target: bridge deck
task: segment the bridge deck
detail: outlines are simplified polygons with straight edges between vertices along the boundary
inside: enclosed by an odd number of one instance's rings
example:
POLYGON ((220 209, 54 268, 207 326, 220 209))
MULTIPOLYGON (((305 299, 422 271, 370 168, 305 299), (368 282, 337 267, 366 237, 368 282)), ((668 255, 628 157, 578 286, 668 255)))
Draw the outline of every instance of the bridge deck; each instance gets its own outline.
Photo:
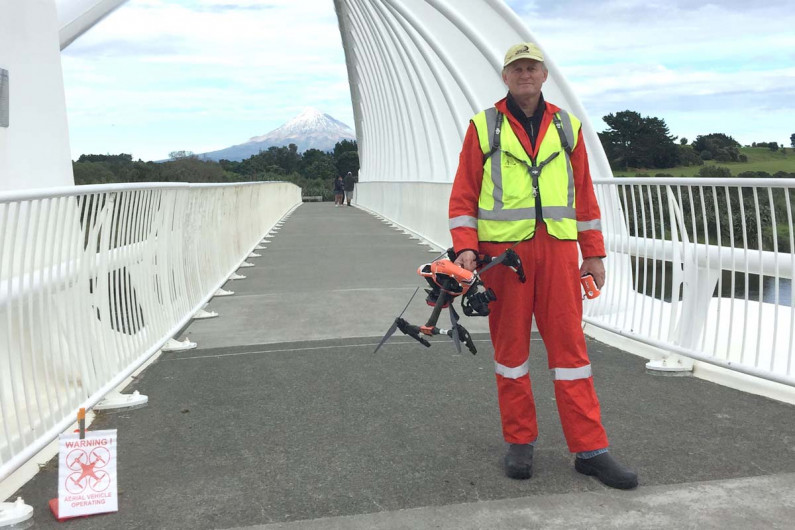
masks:
MULTIPOLYGON (((199 349, 164 354, 130 386, 151 398, 147 408, 99 415, 91 429, 118 428, 120 512, 72 521, 69 528, 230 528, 234 527, 299 528, 680 527, 697 525, 708 528, 788 527, 795 513, 795 407, 691 378, 663 378, 646 375, 642 359, 591 340, 588 345, 613 453, 640 472, 640 488, 631 492, 613 491, 573 470, 557 417, 542 341, 533 340, 531 362, 541 435, 537 446, 534 478, 525 482, 506 479, 500 467, 504 446, 500 432, 493 369, 485 319, 464 322, 476 334, 479 355, 457 354, 451 344, 440 341, 428 350, 399 334, 376 355, 371 354, 378 339, 421 282, 413 271, 434 256, 426 248, 359 209, 320 203, 299 206, 254 262, 258 266, 239 270, 248 278, 228 283, 235 296, 214 299, 208 308, 220 312, 218 319, 195 321, 186 332, 199 349)), ((57 494, 57 463, 51 463, 19 492, 35 509, 35 528, 58 528, 45 503, 57 494)), ((428 311, 418 296, 407 313, 409 320, 423 321, 428 311)))

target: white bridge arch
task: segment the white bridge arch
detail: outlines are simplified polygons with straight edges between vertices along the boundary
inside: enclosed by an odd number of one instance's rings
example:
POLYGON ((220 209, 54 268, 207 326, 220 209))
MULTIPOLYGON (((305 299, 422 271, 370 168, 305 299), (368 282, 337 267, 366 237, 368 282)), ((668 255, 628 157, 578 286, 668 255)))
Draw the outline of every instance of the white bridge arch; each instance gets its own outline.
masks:
MULTIPOLYGON (((513 11, 501 0, 474 0, 463 2, 448 0, 335 0, 348 70, 361 165, 357 203, 384 216, 440 246, 448 245, 446 204, 468 121, 474 114, 490 106, 507 92, 500 76, 505 50, 519 42, 531 41, 543 47, 513 11)), ((580 116, 594 178, 612 177, 604 152, 583 108, 558 68, 545 49, 550 76, 544 88, 546 98, 580 116)))

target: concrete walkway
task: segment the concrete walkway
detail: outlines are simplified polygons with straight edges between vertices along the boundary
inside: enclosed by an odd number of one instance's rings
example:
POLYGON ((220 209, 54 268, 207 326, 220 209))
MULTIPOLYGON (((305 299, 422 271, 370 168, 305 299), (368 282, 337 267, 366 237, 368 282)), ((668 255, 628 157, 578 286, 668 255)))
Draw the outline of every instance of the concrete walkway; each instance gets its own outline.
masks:
MULTIPOLYGON (((663 378, 646 375, 642 359, 594 341, 588 343, 613 453, 640 472, 640 488, 631 492, 615 491, 575 472, 561 432, 541 341, 536 337, 531 347, 531 368, 541 430, 533 479, 519 482, 505 478, 500 467, 503 451, 486 319, 469 319, 463 323, 475 335, 478 355, 458 354, 449 341, 437 340, 429 350, 398 333, 376 356, 372 349, 422 280, 414 273, 419 265, 439 255, 359 209, 321 203, 301 205, 288 219, 252 267, 238 271, 248 278, 228 283, 235 296, 214 299, 208 308, 221 313, 217 319, 196 321, 185 331, 199 349, 163 354, 130 386, 151 398, 146 409, 100 414, 91 429, 118 428, 120 512, 57 524, 45 505, 57 492, 57 463, 51 463, 19 492, 35 509, 35 528, 123 529, 291 528, 790 528, 795 514, 795 407, 691 378, 663 378)), ((421 323, 429 315, 420 292, 405 317, 421 323)))

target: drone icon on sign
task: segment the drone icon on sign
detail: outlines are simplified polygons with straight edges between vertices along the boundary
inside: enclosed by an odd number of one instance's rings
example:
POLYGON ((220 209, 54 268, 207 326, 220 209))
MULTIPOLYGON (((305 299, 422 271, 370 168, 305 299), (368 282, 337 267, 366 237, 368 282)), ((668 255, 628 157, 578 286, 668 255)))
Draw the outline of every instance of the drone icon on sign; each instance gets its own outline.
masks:
POLYGON ((110 451, 103 447, 95 447, 88 454, 82 449, 74 449, 67 455, 66 462, 68 469, 74 472, 67 476, 65 487, 72 494, 81 494, 87 489, 97 492, 104 491, 110 485, 109 474, 102 470, 110 461, 110 451))

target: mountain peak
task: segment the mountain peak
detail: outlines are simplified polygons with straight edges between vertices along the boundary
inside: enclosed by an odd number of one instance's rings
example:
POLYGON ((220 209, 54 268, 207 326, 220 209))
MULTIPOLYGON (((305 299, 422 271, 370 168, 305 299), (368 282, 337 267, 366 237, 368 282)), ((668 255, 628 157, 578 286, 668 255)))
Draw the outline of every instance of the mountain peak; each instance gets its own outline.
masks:
POLYGON ((318 118, 326 115, 319 110, 313 107, 305 107, 298 116, 289 121, 291 122, 294 121, 308 120, 318 118))
POLYGON ((217 160, 223 158, 230 160, 241 160, 268 148, 272 146, 286 146, 291 143, 295 143, 301 152, 311 149, 318 149, 322 151, 330 151, 336 143, 342 140, 356 140, 355 133, 348 126, 317 109, 312 107, 305 107, 299 114, 276 129, 264 135, 250 138, 248 142, 217 151, 199 155, 205 158, 217 160))
POLYGON ((330 116, 313 107, 306 107, 296 116, 268 135, 269 136, 279 131, 289 134, 295 134, 298 132, 310 130, 325 130, 330 129, 335 130, 344 129, 350 131, 348 127, 330 116))
POLYGON ((305 107, 302 112, 276 129, 263 136, 252 137, 248 143, 257 143, 265 141, 274 141, 277 146, 280 141, 294 142, 296 138, 307 136, 325 135, 348 139, 355 139, 355 134, 348 126, 313 107, 305 107))

